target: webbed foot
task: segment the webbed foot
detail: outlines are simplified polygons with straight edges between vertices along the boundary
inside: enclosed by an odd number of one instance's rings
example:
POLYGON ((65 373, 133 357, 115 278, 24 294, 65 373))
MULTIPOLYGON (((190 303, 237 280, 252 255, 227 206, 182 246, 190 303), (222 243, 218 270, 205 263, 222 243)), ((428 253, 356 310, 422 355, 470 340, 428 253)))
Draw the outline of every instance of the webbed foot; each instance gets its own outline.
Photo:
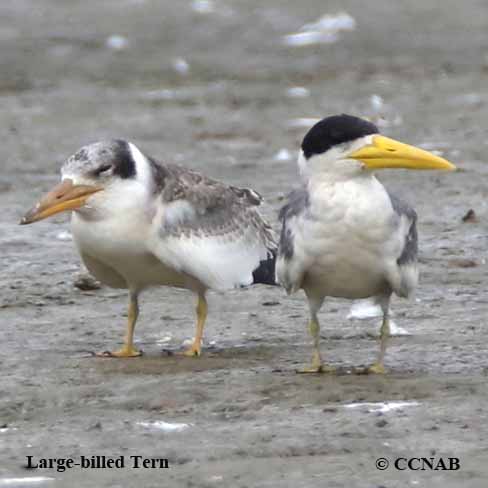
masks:
POLYGON ((116 351, 106 351, 95 353, 95 357, 110 358, 129 358, 138 357, 142 355, 142 351, 139 351, 133 347, 123 346, 122 348, 116 351))

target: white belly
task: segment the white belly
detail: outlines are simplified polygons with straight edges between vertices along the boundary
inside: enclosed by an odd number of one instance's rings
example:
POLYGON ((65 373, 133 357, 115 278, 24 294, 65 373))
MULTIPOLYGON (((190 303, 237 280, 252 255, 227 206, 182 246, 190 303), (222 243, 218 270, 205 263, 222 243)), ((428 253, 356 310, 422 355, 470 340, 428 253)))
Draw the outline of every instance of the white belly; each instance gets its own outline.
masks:
POLYGON ((126 220, 118 218, 99 220, 85 220, 74 212, 72 219, 72 230, 75 242, 80 252, 82 258, 89 271, 100 281, 112 287, 123 288, 143 289, 152 286, 163 285, 179 287, 191 287, 188 278, 165 265, 152 254, 146 247, 146 238, 150 224, 144 221, 126 220))
POLYGON ((304 289, 312 290, 320 296, 331 296, 355 299, 377 295, 388 290, 391 274, 397 272, 396 258, 400 253, 403 243, 401 236, 394 231, 395 215, 389 198, 383 186, 375 179, 358 182, 353 182, 327 190, 317 192, 311 202, 311 211, 314 218, 304 220, 295 235, 297 248, 302 248, 304 258, 307 262, 302 285, 304 289))
POLYGON ((364 298, 382 293, 388 286, 386 278, 387 273, 385 266, 384 259, 360 247, 354 246, 345 246, 339 243, 324 246, 324 254, 315 259, 304 276, 303 288, 316 290, 321 296, 343 297, 353 299, 364 298))

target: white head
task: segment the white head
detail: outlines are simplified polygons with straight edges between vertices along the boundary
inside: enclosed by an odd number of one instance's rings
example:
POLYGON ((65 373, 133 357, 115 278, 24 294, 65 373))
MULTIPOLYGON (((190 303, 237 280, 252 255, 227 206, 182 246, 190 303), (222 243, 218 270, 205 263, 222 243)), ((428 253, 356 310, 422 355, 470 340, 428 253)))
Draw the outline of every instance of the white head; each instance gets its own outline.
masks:
POLYGON ((140 204, 150 196, 154 189, 157 167, 134 144, 121 140, 113 140, 94 143, 83 147, 65 161, 61 169, 62 182, 43 197, 36 206, 26 214, 21 223, 26 224, 41 220, 55 214, 69 210, 78 212, 83 216, 96 218, 101 215, 109 213, 121 213, 134 204, 140 204))

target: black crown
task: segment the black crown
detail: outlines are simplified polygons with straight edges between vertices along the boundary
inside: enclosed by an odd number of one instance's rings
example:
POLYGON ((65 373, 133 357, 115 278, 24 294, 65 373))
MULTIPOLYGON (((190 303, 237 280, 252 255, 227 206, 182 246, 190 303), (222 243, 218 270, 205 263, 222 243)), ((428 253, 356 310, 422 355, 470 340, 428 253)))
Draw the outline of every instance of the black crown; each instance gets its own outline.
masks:
POLYGON ((352 141, 364 136, 377 133, 379 132, 378 128, 372 123, 361 118, 345 114, 341 114, 328 117, 323 119, 311 128, 304 138, 301 146, 305 157, 307 159, 314 155, 323 153, 336 145, 352 141))

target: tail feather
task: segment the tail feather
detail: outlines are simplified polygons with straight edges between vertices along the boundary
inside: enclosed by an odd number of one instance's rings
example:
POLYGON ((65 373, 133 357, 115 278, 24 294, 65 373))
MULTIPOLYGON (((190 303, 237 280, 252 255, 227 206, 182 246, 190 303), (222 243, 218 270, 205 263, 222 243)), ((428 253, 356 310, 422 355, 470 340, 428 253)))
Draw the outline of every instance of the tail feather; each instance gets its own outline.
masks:
POLYGON ((277 251, 276 249, 269 249, 269 253, 266 260, 262 260, 257 268, 253 272, 253 284, 263 284, 275 286, 278 286, 275 279, 275 270, 277 251))

